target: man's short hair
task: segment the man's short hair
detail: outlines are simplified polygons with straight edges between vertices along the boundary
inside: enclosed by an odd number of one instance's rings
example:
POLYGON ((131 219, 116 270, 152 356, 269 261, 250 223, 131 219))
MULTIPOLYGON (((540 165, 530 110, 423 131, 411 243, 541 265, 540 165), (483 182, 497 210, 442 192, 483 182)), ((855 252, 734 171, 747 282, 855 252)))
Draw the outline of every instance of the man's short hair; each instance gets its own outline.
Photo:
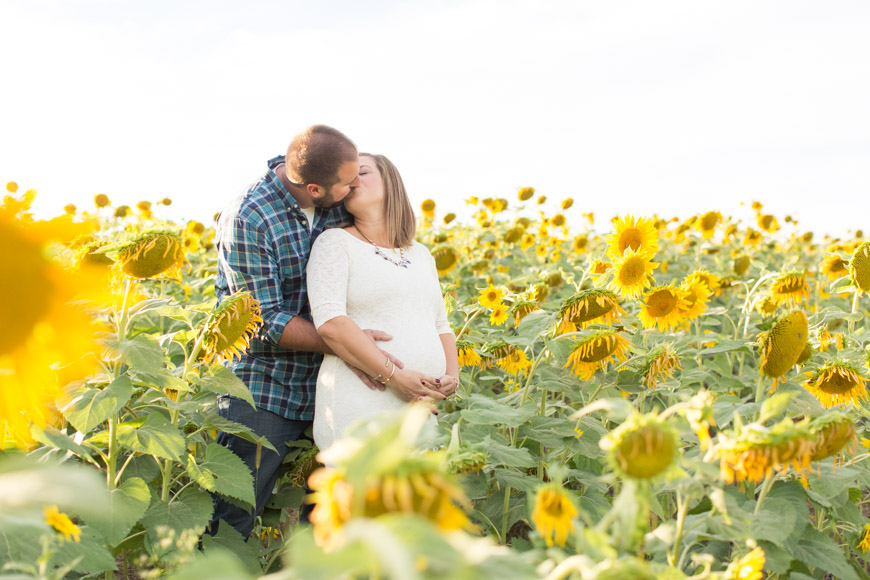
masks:
POLYGON ((288 148, 285 158, 285 167, 288 178, 294 183, 302 185, 316 184, 328 189, 339 181, 338 170, 344 162, 358 160, 358 153, 355 144, 346 136, 336 129, 323 125, 313 125, 304 130, 295 137, 288 148))

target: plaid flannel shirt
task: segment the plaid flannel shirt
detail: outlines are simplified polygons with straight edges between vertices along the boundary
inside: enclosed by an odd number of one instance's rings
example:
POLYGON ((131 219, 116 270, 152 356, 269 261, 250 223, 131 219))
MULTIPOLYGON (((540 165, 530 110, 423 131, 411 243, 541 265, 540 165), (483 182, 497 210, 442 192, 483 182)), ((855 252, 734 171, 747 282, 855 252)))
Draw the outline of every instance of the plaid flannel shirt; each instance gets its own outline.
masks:
POLYGON ((215 285, 218 301, 237 291, 247 290, 259 301, 263 323, 259 333, 239 360, 226 365, 247 384, 258 407, 294 420, 312 420, 316 380, 322 357, 320 353, 294 351, 277 346, 286 324, 296 315, 311 321, 305 274, 311 246, 318 235, 327 228, 349 225, 349 216, 343 206, 330 210, 316 208, 313 227, 309 233, 307 218, 274 171, 284 159, 283 155, 269 160, 266 174, 230 203, 218 218, 216 233, 218 268, 215 285))

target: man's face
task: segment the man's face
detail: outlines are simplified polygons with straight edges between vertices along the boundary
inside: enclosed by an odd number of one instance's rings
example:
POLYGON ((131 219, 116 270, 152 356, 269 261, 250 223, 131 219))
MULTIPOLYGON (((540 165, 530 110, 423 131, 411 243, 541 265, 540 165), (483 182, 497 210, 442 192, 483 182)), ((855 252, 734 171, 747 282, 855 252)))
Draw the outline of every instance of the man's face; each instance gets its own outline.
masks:
POLYGON ((360 184, 359 176, 360 168, 358 160, 344 162, 339 168, 338 173, 339 181, 330 188, 319 197, 312 197, 313 204, 317 207, 329 209, 336 207, 342 203, 346 197, 352 193, 360 184))

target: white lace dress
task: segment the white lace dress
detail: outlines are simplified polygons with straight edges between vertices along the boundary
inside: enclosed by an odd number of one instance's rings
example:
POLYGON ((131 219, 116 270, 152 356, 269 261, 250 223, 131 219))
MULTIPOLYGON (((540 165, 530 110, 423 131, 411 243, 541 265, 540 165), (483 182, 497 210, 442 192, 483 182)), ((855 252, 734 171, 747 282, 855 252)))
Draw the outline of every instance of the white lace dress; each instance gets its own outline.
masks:
MULTIPOLYGON (((439 334, 452 333, 448 322, 434 260, 427 248, 416 242, 404 254, 411 261, 407 268, 399 267, 375 254, 374 246, 357 238, 343 229, 332 229, 322 233, 314 243, 307 268, 307 284, 313 322, 317 328, 332 318, 346 315, 362 329, 381 330, 393 336, 392 340, 378 345, 403 362, 405 367, 437 378, 446 373, 446 360, 439 334)), ((320 449, 327 449, 352 424, 358 420, 385 412, 402 410, 406 403, 394 395, 389 388, 384 391, 371 390, 336 355, 326 355, 318 373, 313 431, 315 442, 320 449)), ((398 250, 382 249, 384 253, 399 260, 398 250)))

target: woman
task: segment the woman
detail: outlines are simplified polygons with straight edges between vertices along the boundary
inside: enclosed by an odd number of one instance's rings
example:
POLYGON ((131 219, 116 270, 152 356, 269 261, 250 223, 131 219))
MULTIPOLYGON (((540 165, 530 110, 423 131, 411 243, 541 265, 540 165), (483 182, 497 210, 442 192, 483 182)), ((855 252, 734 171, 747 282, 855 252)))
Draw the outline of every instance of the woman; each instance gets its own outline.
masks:
POLYGON ((387 411, 401 409, 410 401, 443 399, 454 392, 458 384, 458 358, 454 335, 448 323, 434 260, 426 247, 414 241, 416 221, 400 175, 394 165, 383 155, 360 154, 360 186, 345 199, 345 206, 354 219, 352 227, 324 231, 313 245, 307 269, 309 299, 315 327, 335 355, 325 355, 317 380, 314 426, 314 439, 319 448, 326 449, 355 421, 387 411), (396 367, 362 328, 377 328, 394 337, 387 345, 391 355, 403 363, 403 368, 396 367), (356 367, 383 386, 383 390, 369 389, 348 365, 356 367))

